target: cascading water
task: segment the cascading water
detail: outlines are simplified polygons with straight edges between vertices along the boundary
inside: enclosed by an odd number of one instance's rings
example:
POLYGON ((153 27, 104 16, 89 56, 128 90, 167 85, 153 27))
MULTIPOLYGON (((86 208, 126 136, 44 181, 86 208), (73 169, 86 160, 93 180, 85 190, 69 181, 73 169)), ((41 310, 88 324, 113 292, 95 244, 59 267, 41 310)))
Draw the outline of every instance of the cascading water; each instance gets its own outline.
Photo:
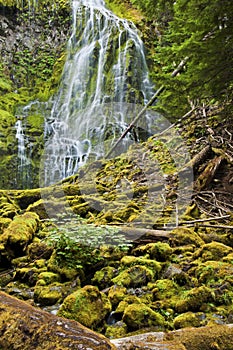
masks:
MULTIPOLYGON (((71 35, 68 42, 68 54, 64 69, 58 94, 53 98, 53 105, 50 117, 45 122, 45 147, 43 167, 43 174, 41 178, 41 185, 49 185, 76 172, 80 165, 84 164, 91 153, 95 157, 102 156, 121 133, 132 118, 132 110, 131 105, 144 105, 152 95, 153 89, 148 77, 148 72, 142 42, 134 25, 123 19, 117 17, 105 7, 104 0, 73 0, 73 26, 71 35)), ((133 108, 134 115, 136 110, 133 108)))
POLYGON ((16 138, 18 141, 18 163, 17 180, 16 178, 17 183, 21 186, 22 185, 30 187, 30 174, 29 176, 30 168, 30 162, 27 156, 25 143, 28 142, 28 141, 24 133, 24 129, 23 124, 21 120, 17 120, 16 125, 15 123, 16 133, 16 138))

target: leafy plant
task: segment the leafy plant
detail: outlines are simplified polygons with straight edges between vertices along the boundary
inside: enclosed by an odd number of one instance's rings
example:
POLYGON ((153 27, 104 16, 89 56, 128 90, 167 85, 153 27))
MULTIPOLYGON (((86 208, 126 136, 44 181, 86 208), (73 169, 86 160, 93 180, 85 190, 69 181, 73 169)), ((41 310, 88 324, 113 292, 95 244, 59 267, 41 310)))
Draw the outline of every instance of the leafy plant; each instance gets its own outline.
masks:
POLYGON ((118 229, 113 227, 88 225, 89 224, 70 224, 58 229, 53 230, 47 239, 47 244, 53 246, 56 252, 56 259, 58 264, 64 266, 72 268, 84 268, 95 264, 105 259, 105 257, 101 251, 101 247, 106 246, 114 251, 119 250, 126 253, 131 246, 131 244, 123 235, 118 233, 118 229))

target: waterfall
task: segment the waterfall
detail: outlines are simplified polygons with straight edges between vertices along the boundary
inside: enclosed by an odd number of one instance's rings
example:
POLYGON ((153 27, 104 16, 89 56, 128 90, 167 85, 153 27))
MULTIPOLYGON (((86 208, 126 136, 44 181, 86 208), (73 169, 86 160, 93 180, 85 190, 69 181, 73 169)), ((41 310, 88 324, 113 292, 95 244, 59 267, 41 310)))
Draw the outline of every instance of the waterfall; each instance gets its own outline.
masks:
POLYGON ((21 120, 17 120, 15 124, 16 132, 16 138, 18 141, 18 163, 17 176, 17 180, 16 178, 19 187, 30 187, 30 162, 27 156, 26 147, 26 143, 28 143, 28 140, 24 133, 24 131, 23 124, 21 120))
POLYGON ((75 173, 80 165, 84 164, 89 157, 97 158, 103 156, 107 149, 126 127, 135 112, 135 105, 144 105, 152 95, 153 88, 149 80, 147 66, 142 41, 134 24, 116 16, 105 7, 104 0, 74 0, 72 4, 73 12, 73 26, 67 49, 68 55, 64 68, 59 91, 53 100, 53 105, 50 117, 45 122, 45 148, 43 168, 42 185, 48 185, 75 173))

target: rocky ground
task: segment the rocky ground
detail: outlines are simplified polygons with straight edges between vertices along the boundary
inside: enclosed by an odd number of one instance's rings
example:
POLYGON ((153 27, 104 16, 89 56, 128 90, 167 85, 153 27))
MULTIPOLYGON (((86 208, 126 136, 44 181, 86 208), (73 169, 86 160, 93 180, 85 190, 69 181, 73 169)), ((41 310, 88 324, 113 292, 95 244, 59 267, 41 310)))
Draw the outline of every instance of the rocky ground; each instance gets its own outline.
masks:
MULTIPOLYGON (((109 160, 97 161, 82 168, 78 174, 50 188, 19 191, 1 191, 0 246, 1 271, 0 282, 2 290, 37 307, 66 318, 78 321, 83 325, 112 339, 140 333, 169 331, 190 327, 217 326, 233 323, 233 299, 232 186, 231 182, 232 168, 232 136, 231 124, 223 121, 216 110, 206 111, 200 109, 187 121, 182 121, 182 129, 188 143, 192 145, 191 159, 175 165, 170 150, 172 145, 178 155, 180 145, 175 134, 155 135, 142 146, 134 147, 125 154, 109 160), (194 177, 189 182, 183 174, 191 174, 194 168, 194 177)), ((224 347, 216 335, 216 343, 212 349, 232 349, 232 330, 224 347)))

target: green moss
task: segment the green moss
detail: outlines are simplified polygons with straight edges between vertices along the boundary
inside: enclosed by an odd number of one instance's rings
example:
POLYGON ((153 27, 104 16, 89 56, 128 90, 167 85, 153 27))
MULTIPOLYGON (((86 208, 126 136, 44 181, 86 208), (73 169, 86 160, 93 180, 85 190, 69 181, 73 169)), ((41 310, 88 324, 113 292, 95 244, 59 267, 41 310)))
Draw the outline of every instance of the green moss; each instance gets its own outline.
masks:
POLYGON ((46 285, 51 284, 55 282, 60 282, 60 277, 59 275, 52 272, 46 271, 45 272, 41 272, 38 276, 39 281, 40 279, 44 280, 46 285))
POLYGON ((119 17, 133 21, 135 23, 140 23, 143 17, 139 10, 134 7, 133 7, 131 3, 127 2, 122 3, 120 0, 116 0, 112 1, 107 0, 106 3, 108 8, 119 17))
POLYGON ((154 243, 149 243, 145 245, 140 246, 135 249, 134 249, 133 253, 136 255, 143 255, 147 254, 149 255, 151 259, 155 259, 155 260, 163 262, 169 260, 170 257, 172 253, 172 249, 168 243, 158 242, 154 243))
POLYGON ((146 285, 148 282, 152 281, 155 275, 153 271, 145 266, 137 265, 135 265, 121 272, 119 275, 112 279, 112 282, 120 286, 131 287, 140 287, 146 285))
POLYGON ((217 242, 212 242, 204 245, 196 251, 194 256, 197 258, 201 258, 202 261, 206 261, 213 260, 219 261, 222 258, 231 253, 232 253, 232 248, 221 243, 217 242))
POLYGON ((212 285, 214 284, 221 283, 224 281, 231 280, 233 273, 233 265, 226 262, 218 261, 207 261, 205 262, 200 264, 191 271, 190 273, 194 274, 194 275, 198 280, 200 284, 212 285))
POLYGON ((162 279, 158 280, 154 283, 150 285, 149 283, 148 287, 152 290, 154 300, 163 300, 167 299, 168 305, 166 306, 174 306, 174 302, 179 298, 179 294, 180 290, 179 286, 173 281, 169 279, 162 279))
POLYGON ((119 321, 114 324, 106 328, 105 336, 111 339, 116 338, 114 339, 124 337, 127 333, 127 326, 124 322, 120 321, 119 321))
POLYGON ((146 267, 152 270, 156 277, 157 277, 162 268, 161 264, 155 260, 149 259, 142 257, 128 256, 124 256, 121 260, 120 262, 123 267, 131 267, 135 265, 141 265, 146 267))
POLYGON ((62 294, 63 285, 59 283, 56 282, 49 285, 36 285, 34 289, 34 301, 42 306, 46 306, 53 305, 60 301, 62 299, 63 293, 62 294))
POLYGON ((192 289, 185 294, 183 294, 182 299, 176 303, 175 307, 176 309, 179 313, 183 313, 189 311, 199 311, 206 303, 213 302, 214 300, 214 295, 213 291, 209 288, 205 286, 201 286, 192 289))
POLYGON ((191 244, 196 246, 197 247, 204 245, 204 242, 200 237, 194 230, 195 229, 187 228, 175 228, 171 233, 171 237, 169 241, 171 245, 172 246, 177 247, 175 246, 189 245, 191 244))
POLYGON ((99 288, 103 289, 109 287, 112 283, 112 279, 116 273, 117 270, 113 267, 109 266, 107 266, 96 272, 92 280, 92 283, 97 285, 99 288))
POLYGON ((0 239, 3 244, 5 248, 5 252, 2 252, 2 254, 7 254, 9 258, 13 258, 22 255, 23 251, 25 250, 27 246, 32 240, 38 227, 39 217, 34 213, 25 213, 20 216, 16 216, 10 224, 5 230, 1 236, 0 239))
POLYGON ((163 329, 165 325, 165 321, 162 315, 157 312, 153 311, 151 308, 146 305, 142 303, 138 304, 134 304, 128 305, 129 306, 125 309, 124 314, 122 319, 127 325, 130 331, 131 330, 136 330, 141 329, 147 327, 155 327, 159 330, 163 329))
POLYGON ((115 286, 110 287, 108 294, 108 297, 110 301, 114 308, 120 301, 122 301, 124 299, 127 293, 127 291, 126 287, 122 287, 117 285, 113 285, 115 286))
POLYGON ((205 316, 203 313, 199 313, 188 312, 181 314, 174 318, 174 325, 175 329, 178 329, 188 327, 199 327, 205 325, 206 321, 205 316), (203 320, 204 317, 204 322, 203 320))
POLYGON ((0 220, 0 234, 2 234, 4 230, 8 227, 12 220, 9 218, 5 218, 1 217, 0 220))
POLYGON ((59 263, 57 256, 56 251, 54 250, 48 262, 48 269, 53 272, 56 273, 58 273, 63 279, 70 280, 74 279, 79 275, 81 274, 82 276, 82 271, 78 268, 67 266, 64 264, 59 263))
POLYGON ((100 292, 97 287, 87 285, 66 297, 58 313, 58 315, 72 319, 73 319, 90 328, 94 329, 102 323, 111 310, 111 304, 109 300, 104 293, 100 292))

